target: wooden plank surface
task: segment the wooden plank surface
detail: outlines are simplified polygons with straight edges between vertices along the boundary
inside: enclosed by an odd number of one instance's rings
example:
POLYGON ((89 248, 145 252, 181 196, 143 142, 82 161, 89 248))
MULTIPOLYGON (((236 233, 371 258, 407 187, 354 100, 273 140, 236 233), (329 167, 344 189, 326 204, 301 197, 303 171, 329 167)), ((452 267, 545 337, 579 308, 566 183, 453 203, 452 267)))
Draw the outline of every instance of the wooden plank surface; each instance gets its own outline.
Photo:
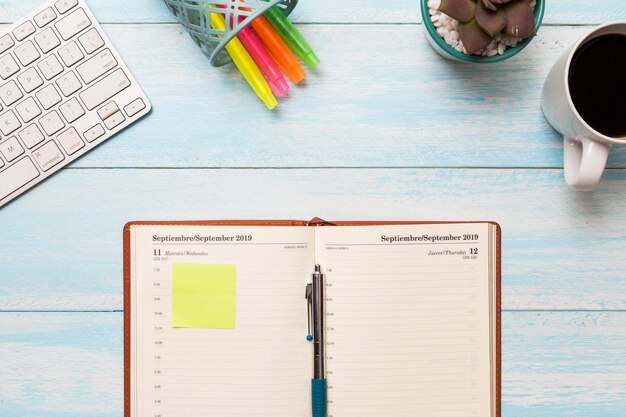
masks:
MULTIPOLYGON (((326 0, 301 0, 292 16, 294 21, 310 23, 370 23, 395 24, 418 23, 421 19, 418 7, 420 0, 396 0, 383 2, 372 0, 345 0, 340 2, 330 3, 326 0)), ((574 3, 569 0, 548 0, 545 20, 546 24, 596 24, 609 20, 626 19, 626 11, 621 0, 578 0, 574 3)), ((147 22, 154 23, 173 22, 174 18, 169 13, 161 0, 86 0, 97 18, 102 22, 127 23, 147 22)), ((0 22, 13 22, 41 4, 42 0, 0 0, 0 22)))
POLYGON ((625 258, 623 252, 626 230, 626 213, 623 209, 623 196, 626 191, 626 170, 610 170, 599 188, 591 194, 575 192, 565 188, 560 170, 398 169, 190 170, 72 170, 64 172, 3 209, 0 218, 0 264, 4 265, 0 286, 0 310, 96 310, 121 308, 121 230, 126 221, 153 219, 211 219, 264 218, 309 219, 316 216, 332 219, 496 220, 504 229, 503 269, 503 307, 509 309, 626 309, 625 258), (73 191, 63 199, 59 198, 66 190, 73 191))
MULTIPOLYGON (((547 125, 540 107, 541 88, 549 68, 564 48, 589 29, 582 27, 546 27, 525 52, 505 63, 486 67, 459 65, 440 59, 428 46, 418 26, 350 25, 308 25, 303 27, 327 62, 304 86, 296 88, 275 113, 267 111, 233 67, 211 68, 191 40, 174 25, 108 25, 107 30, 153 103, 153 113, 123 134, 112 139, 76 163, 77 167, 327 167, 332 166, 375 167, 562 167, 562 139, 547 125), (372 50, 387 50, 389 60, 373 58, 371 50, 351 46, 360 42, 372 46, 372 50), (334 42, 339 37, 346 42, 334 42)), ((626 146, 613 150, 609 163, 611 167, 626 167, 626 146)))
MULTIPOLYGON (((586 312, 511 312, 503 314, 503 416, 565 417, 570 416, 601 417, 623 417, 623 405, 626 401, 626 313, 586 312)), ((58 313, 0 313, 0 357, 4 358, 0 371, 0 416, 52 417, 76 417, 81 416, 122 417, 122 313, 58 313)))
MULTIPOLYGON (((467 67, 440 60, 423 39, 417 0, 302 1, 292 16, 323 59, 323 65, 272 114, 261 107, 232 66, 214 70, 159 0, 87 0, 153 102, 153 114, 14 203, 0 210, 0 405, 0 416, 39 417, 122 416, 121 226, 131 219, 277 218, 396 219, 494 219, 504 226, 503 301, 504 368, 503 415, 517 417, 623 417, 626 413, 626 258, 623 253, 626 231, 623 196, 626 189, 626 148, 613 150, 603 184, 591 194, 567 190, 562 181, 562 143, 542 118, 539 101, 542 82, 558 54, 595 24, 626 18, 623 0, 548 0, 544 26, 526 51, 508 62, 486 67, 467 67), (249 168, 350 167, 356 169, 244 169, 249 168)), ((0 29, 42 3, 38 0, 0 0, 0 29)))

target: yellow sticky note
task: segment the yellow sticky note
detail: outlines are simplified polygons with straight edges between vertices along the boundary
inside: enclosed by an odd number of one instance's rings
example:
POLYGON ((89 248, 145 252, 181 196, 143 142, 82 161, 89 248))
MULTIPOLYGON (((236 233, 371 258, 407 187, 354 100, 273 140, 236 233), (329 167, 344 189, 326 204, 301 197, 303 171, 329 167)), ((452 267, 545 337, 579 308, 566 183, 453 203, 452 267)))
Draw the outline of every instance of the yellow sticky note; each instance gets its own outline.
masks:
POLYGON ((172 327, 195 328, 234 329, 236 312, 236 265, 218 264, 200 264, 174 263, 173 267, 172 284, 172 327))

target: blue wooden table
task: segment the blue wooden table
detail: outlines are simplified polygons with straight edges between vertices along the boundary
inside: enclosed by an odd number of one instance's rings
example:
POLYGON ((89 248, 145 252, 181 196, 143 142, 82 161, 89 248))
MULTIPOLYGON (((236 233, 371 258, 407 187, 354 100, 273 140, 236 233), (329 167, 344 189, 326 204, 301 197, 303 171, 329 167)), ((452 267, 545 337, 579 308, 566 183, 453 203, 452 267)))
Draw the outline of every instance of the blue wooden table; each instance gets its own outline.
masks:
MULTIPOLYGON (((603 183, 592 194, 568 191, 562 178, 562 142, 542 118, 539 101, 543 79, 559 54, 593 25, 626 17, 623 0, 548 0, 543 29, 527 49, 506 63, 471 68, 443 61, 431 51, 422 35, 417 0, 345 0, 341 1, 303 0, 293 15, 324 63, 272 113, 262 108, 232 65, 214 70, 159 0, 89 0, 92 8, 154 104, 151 115, 0 211, 0 416, 122 416, 122 226, 127 220, 152 219, 290 218, 496 220, 503 226, 503 416, 581 416, 624 417, 626 411, 626 148, 613 150, 603 183)), ((40 0, 0 0, 2 27, 36 7, 40 0)))

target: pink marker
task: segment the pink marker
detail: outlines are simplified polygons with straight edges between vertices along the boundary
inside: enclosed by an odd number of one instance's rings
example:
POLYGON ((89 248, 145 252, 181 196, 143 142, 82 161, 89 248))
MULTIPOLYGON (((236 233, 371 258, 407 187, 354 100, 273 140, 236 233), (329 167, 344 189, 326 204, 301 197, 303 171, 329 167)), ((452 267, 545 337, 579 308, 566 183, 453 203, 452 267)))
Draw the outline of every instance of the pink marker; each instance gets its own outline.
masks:
MULTIPOLYGON (((250 27, 246 27, 239 32, 237 36, 240 41, 248 52, 265 78, 273 94, 278 97, 283 95, 289 90, 289 86, 285 80, 278 66, 266 49, 262 42, 253 31, 250 27)), ((227 5, 216 5, 220 8, 227 8, 227 5)), ((246 18, 240 15, 239 22, 241 22, 246 18)), ((233 25, 233 18, 231 15, 231 25, 233 25)))
MULTIPOLYGON (((278 66, 274 61, 260 40, 249 26, 240 31, 237 36, 259 68, 265 77, 271 90, 275 96, 283 96, 289 90, 289 86, 285 80, 278 66)), ((244 19, 244 17, 240 17, 240 21, 244 19)))
MULTIPOLYGON (((239 32, 237 36, 240 41, 248 52, 265 78, 273 94, 278 97, 283 95, 289 90, 289 86, 282 75, 279 68, 269 54, 260 40, 249 26, 239 32)), ((227 5, 216 5, 220 8, 227 8, 227 5)), ((239 22, 241 22, 246 18, 240 15, 239 22)), ((233 16, 231 16, 231 26, 233 26, 233 16)))

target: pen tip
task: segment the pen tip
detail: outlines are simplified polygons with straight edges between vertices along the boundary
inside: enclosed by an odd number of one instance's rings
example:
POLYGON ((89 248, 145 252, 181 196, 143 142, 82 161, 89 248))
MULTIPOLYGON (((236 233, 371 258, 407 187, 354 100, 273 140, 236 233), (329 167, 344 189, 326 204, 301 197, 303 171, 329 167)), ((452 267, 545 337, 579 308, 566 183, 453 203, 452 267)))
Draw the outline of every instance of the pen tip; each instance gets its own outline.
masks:
POLYGON ((306 78, 306 73, 303 68, 299 65, 298 65, 292 69, 290 74, 287 74, 294 84, 298 84, 303 80, 306 78))
POLYGON ((262 98, 263 102, 264 102, 268 109, 273 110, 278 104, 278 103, 276 99, 272 93, 271 92, 263 97, 262 98))
POLYGON ((303 57, 303 61, 307 64, 308 67, 312 69, 316 68, 319 64, 320 60, 313 51, 312 51, 303 57))
POLYGON ((284 95, 290 88, 288 84, 285 80, 284 78, 279 78, 275 83, 276 87, 280 90, 282 95, 284 95))
POLYGON ((315 267, 315 272, 317 273, 321 272, 321 266, 318 264, 316 264, 315 267))

